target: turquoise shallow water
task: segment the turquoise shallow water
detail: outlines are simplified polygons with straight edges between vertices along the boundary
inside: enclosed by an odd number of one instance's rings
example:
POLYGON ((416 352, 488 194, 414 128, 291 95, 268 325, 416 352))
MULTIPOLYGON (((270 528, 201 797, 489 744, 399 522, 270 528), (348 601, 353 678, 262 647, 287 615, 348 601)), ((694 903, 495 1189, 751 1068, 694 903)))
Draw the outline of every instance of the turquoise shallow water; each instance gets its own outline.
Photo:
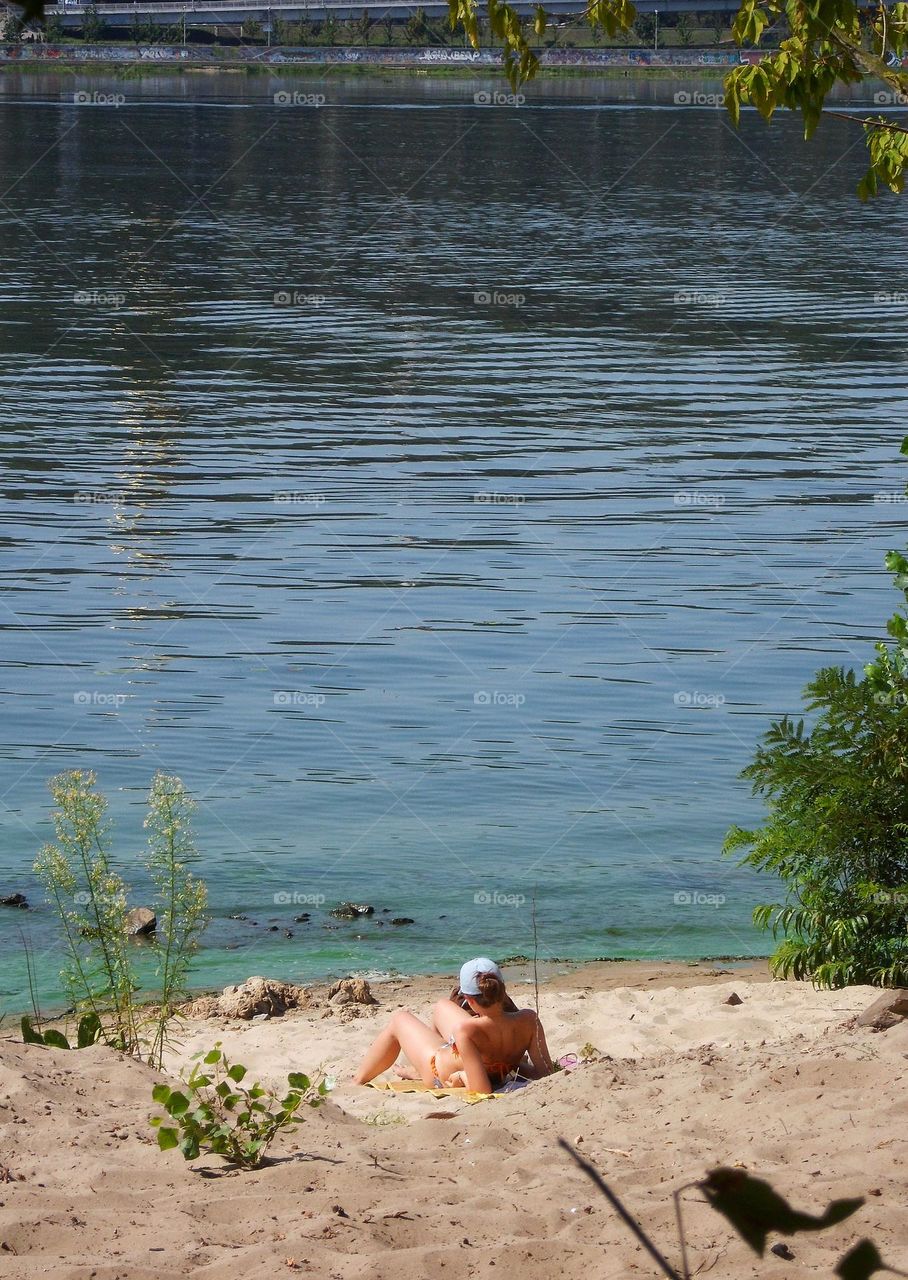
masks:
POLYGON ((745 122, 737 138, 717 111, 607 104, 541 85, 520 110, 475 108, 471 86, 345 85, 321 109, 278 109, 257 84, 244 99, 224 76, 195 95, 139 85, 121 109, 77 110, 43 81, 44 103, 4 102, 0 394, 2 596, 0 891, 27 891, 35 911, 0 911, 0 1009, 23 1005, 22 928, 31 942, 45 999, 55 995, 58 944, 29 864, 48 832, 46 778, 67 767, 94 767, 111 801, 118 859, 128 868, 141 844, 142 799, 155 768, 181 775, 198 799, 197 837, 215 914, 194 980, 213 986, 261 971, 302 979, 347 971, 450 970, 470 953, 530 953, 534 894, 542 957, 668 957, 766 953, 748 920, 767 887, 718 857, 725 828, 760 814, 737 777, 770 715, 796 709, 800 687, 820 663, 863 663, 894 601, 881 556, 905 541, 898 446, 906 428, 905 206, 893 200, 862 208, 852 194, 862 164, 850 125, 831 120, 813 147, 801 147, 794 121, 745 122), (347 897, 378 907, 371 921, 340 924, 326 910, 347 897))

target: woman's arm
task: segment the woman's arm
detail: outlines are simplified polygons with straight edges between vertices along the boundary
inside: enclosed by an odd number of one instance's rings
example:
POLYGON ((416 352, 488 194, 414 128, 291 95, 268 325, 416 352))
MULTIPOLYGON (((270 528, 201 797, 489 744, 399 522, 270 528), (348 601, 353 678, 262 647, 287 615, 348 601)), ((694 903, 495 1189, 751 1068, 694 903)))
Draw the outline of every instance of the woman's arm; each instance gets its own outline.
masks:
POLYGON ((534 1027, 533 1035, 528 1048, 529 1055, 537 1078, 554 1074, 555 1068, 549 1053, 543 1026, 537 1015, 533 1013, 534 1027))
POLYGON ((457 1046, 464 1069, 463 1073, 468 1088, 477 1092, 492 1093, 493 1089, 487 1072, 484 1066, 477 1047, 472 1038, 472 1028, 468 1025, 463 1027, 458 1036, 457 1046))

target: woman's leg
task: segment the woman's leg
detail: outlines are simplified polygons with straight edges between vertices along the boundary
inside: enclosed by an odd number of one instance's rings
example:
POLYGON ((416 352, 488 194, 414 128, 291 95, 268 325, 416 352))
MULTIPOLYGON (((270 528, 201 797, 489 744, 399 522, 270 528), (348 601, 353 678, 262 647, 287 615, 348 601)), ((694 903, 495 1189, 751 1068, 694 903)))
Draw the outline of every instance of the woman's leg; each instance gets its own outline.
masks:
POLYGON ((354 1078, 355 1083, 366 1084, 392 1066, 402 1050, 419 1074, 419 1078, 428 1084, 434 1083, 429 1062, 439 1045, 434 1031, 412 1013, 399 1009, 392 1017, 387 1026, 376 1038, 368 1050, 354 1078))
POLYGON ((443 1040, 456 1039, 458 1030, 466 1024, 474 1020, 470 1012, 449 999, 443 999, 435 1003, 433 1010, 433 1024, 443 1040))

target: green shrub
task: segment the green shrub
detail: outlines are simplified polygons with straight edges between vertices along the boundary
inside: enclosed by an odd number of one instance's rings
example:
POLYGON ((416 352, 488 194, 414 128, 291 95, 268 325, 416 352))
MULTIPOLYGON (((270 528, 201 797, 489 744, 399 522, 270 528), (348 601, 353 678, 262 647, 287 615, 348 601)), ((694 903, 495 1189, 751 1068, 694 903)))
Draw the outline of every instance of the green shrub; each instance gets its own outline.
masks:
MULTIPOLYGON (((883 986, 908 986, 908 618, 897 612, 886 628, 895 642, 876 644, 877 659, 859 675, 852 670, 832 667, 819 671, 804 691, 807 711, 817 714, 811 732, 787 717, 772 724, 743 775, 768 802, 769 815, 765 825, 755 831, 733 827, 726 838, 726 852, 748 849, 743 864, 778 874, 787 890, 786 901, 756 907, 754 923, 784 937, 770 961, 775 976, 810 980, 819 987, 834 988, 861 983, 883 986)), ((893 551, 886 562, 908 604, 908 559, 893 551)))
POLYGON ((302 1107, 320 1107, 329 1090, 325 1080, 314 1082, 301 1073, 289 1073, 286 1093, 282 1098, 259 1084, 243 1085, 248 1070, 240 1064, 231 1065, 218 1044, 211 1051, 194 1055, 195 1065, 185 1083, 185 1092, 162 1083, 154 1086, 152 1100, 163 1108, 174 1124, 168 1124, 166 1117, 154 1116, 149 1123, 158 1130, 158 1144, 162 1151, 178 1147, 186 1160, 196 1159, 202 1150, 224 1157, 230 1163, 244 1169, 254 1169, 261 1165, 270 1146, 280 1131, 303 1123, 302 1107))

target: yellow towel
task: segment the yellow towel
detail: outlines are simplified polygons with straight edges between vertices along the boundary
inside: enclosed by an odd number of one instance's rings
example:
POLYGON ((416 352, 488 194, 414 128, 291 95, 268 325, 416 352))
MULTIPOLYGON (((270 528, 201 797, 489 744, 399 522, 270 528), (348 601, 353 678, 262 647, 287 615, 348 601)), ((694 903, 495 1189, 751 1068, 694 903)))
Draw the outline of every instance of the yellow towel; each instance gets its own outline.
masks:
POLYGON ((427 1094, 437 1099, 448 1097, 456 1099, 472 1104, 491 1099, 494 1095, 470 1090, 463 1087, 431 1087, 422 1082, 402 1080, 393 1081, 376 1081, 370 1082, 369 1087, 391 1091, 397 1093, 422 1093, 427 1094))

